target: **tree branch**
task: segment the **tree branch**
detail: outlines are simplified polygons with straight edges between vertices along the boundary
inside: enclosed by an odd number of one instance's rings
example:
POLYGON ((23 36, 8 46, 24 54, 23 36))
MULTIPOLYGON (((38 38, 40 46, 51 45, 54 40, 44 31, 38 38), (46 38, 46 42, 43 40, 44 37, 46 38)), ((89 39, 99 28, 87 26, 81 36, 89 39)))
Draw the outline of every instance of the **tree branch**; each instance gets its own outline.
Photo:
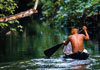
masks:
POLYGON ((0 22, 5 22, 13 20, 22 18, 32 15, 33 13, 37 13, 39 11, 35 10, 37 9, 37 7, 39 0, 36 0, 33 8, 30 9, 26 11, 21 12, 17 14, 8 16, 2 17, 0 18, 0 22))

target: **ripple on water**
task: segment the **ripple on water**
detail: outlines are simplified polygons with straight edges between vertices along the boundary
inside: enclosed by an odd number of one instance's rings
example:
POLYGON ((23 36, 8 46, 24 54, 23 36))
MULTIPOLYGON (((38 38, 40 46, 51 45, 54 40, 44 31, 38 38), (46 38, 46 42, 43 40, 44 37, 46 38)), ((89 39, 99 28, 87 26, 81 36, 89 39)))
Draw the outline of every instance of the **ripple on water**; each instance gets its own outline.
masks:
POLYGON ((50 59, 40 58, 42 59, 31 59, 31 61, 41 62, 39 61, 46 62, 62 62, 64 60, 60 59, 52 59, 54 58, 50 59))
MULTIPOLYGON (((16 67, 20 69, 24 69, 23 68, 27 70, 33 70, 31 69, 38 70, 60 70, 73 69, 78 69, 82 67, 81 65, 86 65, 90 63, 92 61, 88 59, 86 60, 79 60, 69 59, 55 58, 57 59, 52 58, 48 59, 42 58, 39 59, 32 59, 28 61, 23 61, 16 63, 11 64, 10 67, 11 68, 12 67, 16 67)), ((87 66, 88 70, 90 66, 87 66)), ((0 67, 3 68, 8 68, 6 67, 0 67)))
MULTIPOLYGON (((43 58, 39 59, 32 59, 31 61, 35 62, 36 65, 41 66, 45 66, 43 67, 47 66, 51 66, 52 68, 52 66, 58 68, 62 68, 71 67, 72 69, 72 66, 83 64, 89 64, 91 61, 89 59, 85 60, 80 60, 68 59, 64 60, 60 58, 61 59, 46 59, 43 58)), ((79 68, 81 66, 76 66, 79 68)), ((74 68, 75 68, 75 67, 74 66, 74 68)))

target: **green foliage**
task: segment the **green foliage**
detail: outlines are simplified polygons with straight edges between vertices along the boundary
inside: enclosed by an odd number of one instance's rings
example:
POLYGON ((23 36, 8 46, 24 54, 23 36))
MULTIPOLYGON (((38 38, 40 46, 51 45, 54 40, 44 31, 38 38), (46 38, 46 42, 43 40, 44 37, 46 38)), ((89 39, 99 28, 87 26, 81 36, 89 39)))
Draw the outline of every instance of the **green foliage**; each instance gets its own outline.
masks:
MULTIPOLYGON (((47 19, 47 17, 50 22, 50 24, 54 25, 58 27, 60 27, 58 26, 62 27, 62 25, 66 25, 68 23, 66 22, 75 23, 79 23, 81 22, 77 19, 83 18, 85 16, 86 17, 91 16, 97 14, 98 11, 99 13, 100 7, 100 0, 55 0, 57 1, 49 0, 45 0, 47 1, 43 0, 46 1, 42 3, 44 3, 42 7, 42 11, 43 17, 42 16, 41 20, 47 19), (52 20, 52 21, 49 20, 53 19, 52 20)), ((42 2, 42 0, 41 0, 41 4, 42 2)))
MULTIPOLYGON (((100 0, 39 0, 39 4, 38 6, 40 9, 40 11, 42 14, 41 18, 39 17, 41 21, 45 21, 48 25, 53 26, 57 28, 59 27, 63 27, 67 25, 67 24, 74 23, 74 24, 79 23, 85 23, 77 19, 83 18, 97 14, 98 11, 99 13, 100 7, 100 0)), ((1 12, 0 13, 0 17, 4 16, 8 16, 9 15, 14 14, 16 8, 18 8, 17 3, 15 1, 17 0, 0 0, 0 8, 1 12)), ((9 25, 9 24, 14 26, 13 23, 20 23, 16 20, 12 21, 7 22, 7 24, 5 23, 0 24, 0 27, 5 28, 3 27, 8 27, 9 25)), ((30 3, 27 4, 27 6, 32 6, 33 8, 33 5, 35 1, 36 0, 31 0, 30 3)), ((19 24, 17 24, 17 27, 15 24, 15 28, 22 29, 20 28, 19 28, 19 24)), ((89 22, 84 22, 87 23, 89 22)))
MULTIPOLYGON (((18 8, 17 3, 13 0, 0 0, 0 17, 2 17, 12 15, 14 14, 16 8, 18 8)), ((0 27, 1 29, 6 28, 10 27, 8 28, 11 30, 13 29, 11 28, 16 29, 18 28, 16 27, 20 25, 21 26, 19 23, 19 21, 17 20, 11 20, 13 21, 9 21, 4 23, 0 23, 0 27)))
POLYGON ((4 23, 0 23, 0 27, 2 27, 3 28, 8 26, 8 24, 4 23))
POLYGON ((14 14, 16 8, 18 8, 18 7, 15 1, 13 0, 0 0, 0 9, 2 14, 5 14, 5 16, 10 14, 14 14))

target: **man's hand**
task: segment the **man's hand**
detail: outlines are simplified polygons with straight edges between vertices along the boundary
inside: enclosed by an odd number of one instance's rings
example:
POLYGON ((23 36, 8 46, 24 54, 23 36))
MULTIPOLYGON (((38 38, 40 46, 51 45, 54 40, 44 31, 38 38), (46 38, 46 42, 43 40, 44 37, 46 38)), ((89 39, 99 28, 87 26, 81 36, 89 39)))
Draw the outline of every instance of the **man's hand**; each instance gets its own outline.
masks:
POLYGON ((85 26, 83 26, 83 29, 85 33, 84 39, 87 40, 89 40, 90 39, 88 34, 87 31, 87 27, 85 26))
POLYGON ((84 31, 88 29, 87 28, 86 26, 83 26, 83 29, 84 31))
POLYGON ((66 44, 66 41, 63 41, 62 44, 66 44))

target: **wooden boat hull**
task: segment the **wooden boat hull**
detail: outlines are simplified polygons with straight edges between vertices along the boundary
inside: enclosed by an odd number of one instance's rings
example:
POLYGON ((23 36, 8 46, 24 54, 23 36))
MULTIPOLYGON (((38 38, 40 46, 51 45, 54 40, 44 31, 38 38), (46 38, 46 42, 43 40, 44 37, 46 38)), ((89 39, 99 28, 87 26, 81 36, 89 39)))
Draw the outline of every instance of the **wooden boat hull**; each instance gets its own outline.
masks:
POLYGON ((68 55, 64 55, 64 58, 70 58, 75 59, 84 60, 88 59, 89 55, 88 53, 82 52, 78 52, 68 55))

